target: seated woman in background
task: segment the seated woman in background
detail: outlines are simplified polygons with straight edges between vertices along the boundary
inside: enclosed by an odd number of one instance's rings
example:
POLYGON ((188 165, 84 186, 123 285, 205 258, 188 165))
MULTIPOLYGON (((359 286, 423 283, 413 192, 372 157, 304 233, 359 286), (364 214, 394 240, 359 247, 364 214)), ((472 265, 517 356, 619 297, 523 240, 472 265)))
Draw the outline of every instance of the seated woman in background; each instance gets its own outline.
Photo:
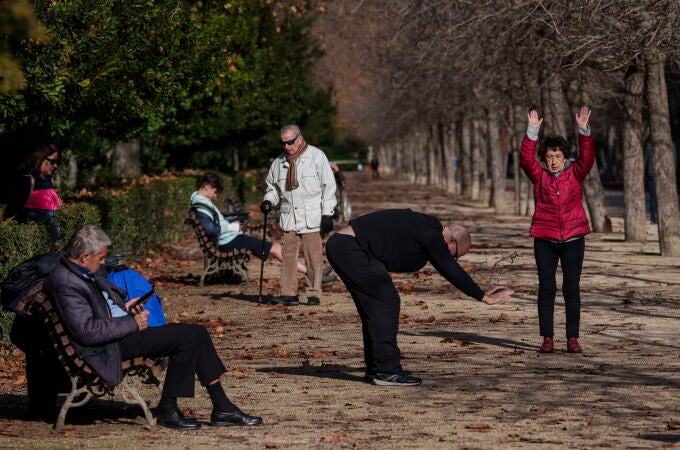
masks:
POLYGON ((60 229, 57 219, 57 214, 61 201, 56 191, 53 181, 53 175, 61 161, 62 153, 53 144, 36 144, 34 149, 26 158, 20 167, 20 176, 13 190, 12 195, 4 212, 4 219, 13 218, 22 224, 28 221, 47 223, 51 237, 51 251, 55 251, 55 244, 60 235, 60 229))
MULTIPOLYGON (((191 205, 197 212, 197 216, 209 236, 217 238, 218 247, 222 251, 227 252, 242 249, 248 249, 260 259, 262 256, 263 240, 245 234, 241 231, 242 225, 239 221, 229 222, 213 202, 217 200, 217 195, 224 190, 223 182, 220 176, 213 172, 208 171, 198 180, 197 189, 191 196, 191 205)), ((264 260, 270 254, 281 262, 282 256, 282 246, 277 242, 272 243, 264 242, 264 260)), ((303 263, 298 262, 297 268, 300 273, 306 274, 306 268, 303 263)))

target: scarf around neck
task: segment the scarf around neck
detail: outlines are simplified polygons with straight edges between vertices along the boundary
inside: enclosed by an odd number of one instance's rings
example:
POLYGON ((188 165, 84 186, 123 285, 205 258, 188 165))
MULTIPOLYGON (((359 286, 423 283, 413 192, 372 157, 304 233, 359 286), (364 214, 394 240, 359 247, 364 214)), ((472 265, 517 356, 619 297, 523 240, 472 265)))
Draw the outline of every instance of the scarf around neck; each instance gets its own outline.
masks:
POLYGON ((287 176, 286 185, 288 190, 293 190, 298 188, 299 184, 297 179, 296 168, 296 160, 305 152, 309 145, 305 142, 301 149, 294 154, 286 155, 286 160, 289 164, 287 176))

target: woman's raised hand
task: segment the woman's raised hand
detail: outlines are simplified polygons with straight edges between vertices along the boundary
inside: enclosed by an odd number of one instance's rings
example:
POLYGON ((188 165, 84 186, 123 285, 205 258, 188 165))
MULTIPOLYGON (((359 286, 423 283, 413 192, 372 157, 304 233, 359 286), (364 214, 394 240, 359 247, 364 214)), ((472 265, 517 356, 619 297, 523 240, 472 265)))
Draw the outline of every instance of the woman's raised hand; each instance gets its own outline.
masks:
POLYGON ((528 113, 528 124, 531 126, 538 127, 542 124, 543 120, 543 118, 539 118, 538 112, 534 109, 531 109, 528 113))
POLYGON ((588 123, 591 112, 591 110, 585 105, 581 107, 580 111, 576 113, 575 117, 578 127, 582 129, 588 129, 588 123))

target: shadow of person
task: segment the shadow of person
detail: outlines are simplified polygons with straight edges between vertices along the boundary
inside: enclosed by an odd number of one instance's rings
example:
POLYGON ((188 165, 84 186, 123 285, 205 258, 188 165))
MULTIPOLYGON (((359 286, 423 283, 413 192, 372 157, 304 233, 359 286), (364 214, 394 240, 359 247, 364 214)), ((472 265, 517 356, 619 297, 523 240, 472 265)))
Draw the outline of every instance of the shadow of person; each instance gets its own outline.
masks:
POLYGON ((420 333, 415 333, 401 332, 400 334, 406 335, 429 336, 445 339, 470 342, 471 343, 483 344, 515 350, 526 351, 536 350, 536 346, 534 345, 514 340, 485 336, 471 333, 443 331, 427 331, 420 333))
POLYGON ((263 367, 256 369, 257 372, 272 373, 315 377, 338 380, 360 382, 364 382, 363 370, 342 365, 327 364, 323 363, 319 366, 312 365, 305 361, 302 366, 276 367, 263 367), (362 373, 360 376, 349 372, 357 372, 362 373))

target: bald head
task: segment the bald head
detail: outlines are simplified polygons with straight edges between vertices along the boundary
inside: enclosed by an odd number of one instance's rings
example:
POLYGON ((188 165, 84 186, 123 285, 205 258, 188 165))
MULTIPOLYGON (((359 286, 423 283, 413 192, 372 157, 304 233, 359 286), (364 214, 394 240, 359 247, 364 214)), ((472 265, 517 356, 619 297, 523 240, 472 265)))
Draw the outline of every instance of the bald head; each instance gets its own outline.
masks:
POLYGON ((465 255, 471 249, 471 238, 470 234, 466 228, 456 224, 449 224, 444 227, 442 234, 451 254, 457 257, 465 255))

